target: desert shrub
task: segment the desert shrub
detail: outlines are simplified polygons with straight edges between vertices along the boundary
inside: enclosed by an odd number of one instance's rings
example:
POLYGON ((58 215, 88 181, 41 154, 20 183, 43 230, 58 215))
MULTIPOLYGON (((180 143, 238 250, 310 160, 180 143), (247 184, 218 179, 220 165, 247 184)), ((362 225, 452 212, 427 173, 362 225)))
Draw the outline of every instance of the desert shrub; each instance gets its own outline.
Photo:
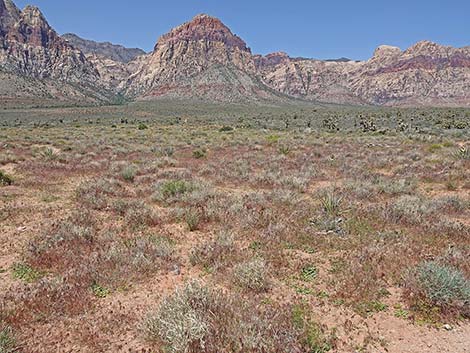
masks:
POLYGON ((4 172, 0 170, 0 186, 7 186, 13 184, 13 178, 4 172))
POLYGON ((389 209, 389 217, 393 220, 398 221, 402 220, 406 222, 414 223, 418 223, 422 221, 423 217, 430 215, 436 211, 437 209, 436 205, 431 203, 427 200, 421 197, 417 196, 412 196, 406 195, 400 197, 392 203, 389 209))
MULTIPOLYGON (((107 243, 100 251, 95 261, 90 261, 90 265, 95 268, 92 274, 93 281, 104 288, 111 290, 127 284, 133 280, 139 280, 163 270, 170 270, 173 266, 177 266, 178 261, 175 255, 174 244, 171 240, 165 237, 153 235, 145 235, 143 236, 126 240, 122 242, 115 242, 107 243)), ((111 233, 106 240, 111 241, 114 237, 111 233)))
POLYGON ((183 180, 171 180, 160 183, 156 186, 156 191, 154 195, 154 199, 161 201, 167 201, 175 199, 181 196, 194 190, 195 186, 191 183, 183 180))
POLYGON ((235 250, 233 234, 227 231, 220 231, 214 238, 204 242, 191 249, 190 256, 190 261, 192 265, 202 264, 206 268, 216 270, 223 265, 230 261, 235 250))
POLYGON ((143 327, 150 339, 164 345, 167 352, 185 352, 189 353, 204 352, 208 353, 225 352, 302 352, 310 350, 303 338, 303 330, 294 326, 290 313, 290 308, 265 306, 262 311, 258 306, 242 298, 226 294, 219 290, 205 286, 199 282, 194 281, 176 289, 174 293, 163 300, 155 313, 150 314, 145 321, 143 327))
POLYGON ((124 215, 124 221, 127 226, 134 230, 151 226, 158 224, 159 218, 156 212, 148 205, 143 201, 132 201, 128 202, 125 202, 124 215))
POLYGON ((146 124, 142 123, 141 122, 138 126, 138 130, 144 130, 148 129, 148 126, 146 124))
POLYGON ((88 226, 82 225, 78 223, 73 219, 70 218, 61 222, 54 226, 39 237, 31 242, 29 246, 29 253, 35 257, 40 258, 51 252, 53 252, 62 245, 67 246, 71 243, 78 244, 91 244, 95 238, 95 234, 93 228, 88 226))
POLYGON ((269 278, 268 268, 266 262, 262 259, 258 258, 250 261, 239 264, 234 267, 233 274, 234 279, 235 283, 239 285, 244 288, 256 291, 266 291, 269 287, 269 278))
POLYGON ((121 170, 120 175, 125 181, 129 182, 133 182, 138 171, 137 167, 133 165, 127 165, 121 170))
POLYGON ((201 224, 203 217, 203 216, 200 210, 195 208, 190 208, 185 211, 184 218, 189 230, 192 232, 198 230, 201 224))
POLYGON ((456 268, 433 261, 428 261, 418 265, 418 266, 410 271, 406 279, 406 285, 409 296, 415 304, 420 299, 440 308, 445 311, 456 311, 461 314, 468 317, 470 314, 470 282, 461 271, 456 268))
POLYGON ((470 203, 468 200, 465 200, 457 196, 452 195, 450 196, 446 196, 433 200, 433 205, 434 203, 436 209, 443 210, 445 210, 453 212, 463 212, 469 207, 470 203))
POLYGON ((0 353, 12 353, 17 351, 15 338, 14 338, 12 329, 8 326, 0 322, 0 353))
POLYGON ((146 322, 146 329, 149 336, 154 339, 158 338, 167 344, 170 352, 188 352, 191 346, 198 346, 204 349, 204 338, 208 335, 210 328, 210 320, 206 317, 210 311, 211 307, 217 307, 219 298, 219 294, 216 293, 196 282, 192 282, 182 288, 177 289, 173 295, 163 300, 158 311, 155 316, 149 317, 146 322))
POLYGON ((108 204, 108 199, 112 196, 116 194, 120 191, 121 187, 115 180, 96 178, 98 179, 92 179, 82 182, 79 186, 76 192, 77 201, 83 204, 84 206, 99 210, 106 208, 108 204))
POLYGON ((348 190, 358 197, 364 199, 369 198, 378 194, 394 195, 411 194, 416 190, 416 180, 403 178, 399 179, 394 179, 390 180, 382 177, 377 177, 370 180, 349 182, 346 186, 348 190))
POLYGON ((197 149, 193 151, 193 157, 197 159, 201 159, 206 157, 207 153, 206 150, 202 149, 197 149))

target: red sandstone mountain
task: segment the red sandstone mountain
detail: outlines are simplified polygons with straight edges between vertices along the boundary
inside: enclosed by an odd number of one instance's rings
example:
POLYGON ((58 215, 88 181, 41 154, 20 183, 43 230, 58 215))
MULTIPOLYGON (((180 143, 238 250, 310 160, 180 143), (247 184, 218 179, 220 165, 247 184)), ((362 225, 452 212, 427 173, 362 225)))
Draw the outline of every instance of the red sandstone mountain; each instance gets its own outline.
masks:
POLYGON ((133 99, 156 99, 162 97, 185 98, 200 98, 223 101, 287 100, 291 97, 312 101, 353 104, 470 106, 470 47, 454 48, 423 41, 404 51, 396 47, 379 46, 370 60, 359 62, 343 60, 319 60, 289 57, 286 53, 275 53, 264 56, 252 54, 246 43, 218 19, 207 15, 199 15, 160 37, 152 53, 140 56, 128 62, 129 51, 125 48, 100 44, 67 36, 68 41, 58 35, 49 25, 38 8, 28 6, 22 11, 18 10, 11 0, 0 0, 0 97, 29 96, 66 100, 91 101, 108 100, 110 91, 122 93, 133 99), (86 56, 80 49, 86 50, 86 56))
POLYGON ((259 82, 252 54, 244 41, 234 34, 218 19, 205 15, 198 15, 193 20, 177 27, 161 37, 156 44, 153 52, 146 57, 142 58, 136 72, 130 76, 127 85, 127 93, 138 98, 148 99, 162 97, 190 97, 207 98, 224 101, 230 101, 266 99, 275 99, 276 95, 259 82))
POLYGON ((53 30, 37 7, 29 6, 21 11, 9 0, 0 0, 0 74, 3 82, 0 86, 0 96, 17 96, 25 95, 33 97, 55 100, 93 102, 108 100, 109 94, 100 78, 99 73, 91 62, 87 60, 84 54, 70 45, 53 30), (27 79, 28 83, 17 84, 27 79))
POLYGON ((270 55, 256 60, 258 71, 266 84, 282 93, 304 99, 340 103, 387 105, 451 105, 470 106, 470 47, 460 48, 447 47, 423 40, 403 52, 397 47, 383 46, 377 48, 371 60, 360 62, 325 61, 306 59, 290 59, 283 55, 281 60, 278 54, 270 55))

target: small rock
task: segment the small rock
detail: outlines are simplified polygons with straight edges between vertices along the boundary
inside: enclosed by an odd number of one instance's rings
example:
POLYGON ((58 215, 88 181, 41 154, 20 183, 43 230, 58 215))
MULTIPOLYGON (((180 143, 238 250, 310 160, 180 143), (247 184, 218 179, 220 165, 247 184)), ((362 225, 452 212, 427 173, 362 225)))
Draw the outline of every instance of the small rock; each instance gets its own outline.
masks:
POLYGON ((172 273, 176 274, 174 275, 179 275, 181 274, 181 270, 179 265, 174 265, 173 268, 172 273))
POLYGON ((444 324, 443 327, 445 330, 450 331, 453 329, 451 325, 447 324, 444 324))
POLYGON ((23 232, 28 228, 25 226, 20 226, 22 227, 18 227, 17 230, 19 232, 23 232))

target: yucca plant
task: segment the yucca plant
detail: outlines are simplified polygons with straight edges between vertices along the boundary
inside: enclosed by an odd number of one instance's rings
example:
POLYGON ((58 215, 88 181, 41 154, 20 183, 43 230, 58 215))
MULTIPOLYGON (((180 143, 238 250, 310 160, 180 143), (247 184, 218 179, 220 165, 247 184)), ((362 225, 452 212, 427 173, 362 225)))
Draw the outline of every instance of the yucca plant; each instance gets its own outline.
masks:
POLYGON ((336 216, 340 214, 343 197, 332 192, 328 192, 321 196, 320 200, 322 207, 323 211, 328 215, 332 216, 336 216))
POLYGON ((457 150, 454 154, 455 158, 457 159, 466 160, 470 160, 470 149, 467 147, 461 147, 461 148, 457 150))

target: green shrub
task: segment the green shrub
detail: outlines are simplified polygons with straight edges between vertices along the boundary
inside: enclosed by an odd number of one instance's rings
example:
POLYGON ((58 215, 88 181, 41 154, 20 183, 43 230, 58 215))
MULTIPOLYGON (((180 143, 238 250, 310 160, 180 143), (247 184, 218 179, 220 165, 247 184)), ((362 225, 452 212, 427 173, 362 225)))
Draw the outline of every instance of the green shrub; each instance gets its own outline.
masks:
POLYGON ((331 350, 334 346, 334 337, 326 337, 324 327, 313 320, 309 314, 309 310, 303 305, 294 305, 292 309, 291 319, 294 325, 301 333, 304 343, 308 349, 307 351, 313 353, 325 353, 331 350))
POLYGON ((418 280, 428 298, 438 305, 442 305, 449 304, 455 301, 466 301, 470 306, 470 281, 465 278, 462 272, 449 266, 441 265, 435 262, 426 262, 419 266, 417 270, 418 280))
POLYGON ((182 180, 170 180, 166 181, 157 184, 155 193, 153 194, 153 198, 157 201, 163 201, 172 202, 176 201, 184 195, 191 192, 195 191, 197 189, 193 183, 182 180))
POLYGON ((146 124, 142 123, 141 122, 138 126, 139 131, 140 130, 144 130, 148 129, 148 126, 146 124))
POLYGON ((12 269, 14 278, 22 280, 28 283, 34 282, 42 276, 40 272, 37 271, 27 264, 19 263, 17 263, 13 265, 12 269))
POLYGON ((305 265, 301 270, 301 274, 300 276, 303 281, 309 282, 313 281, 316 277, 318 273, 318 270, 316 266, 314 265, 305 265))
POLYGON ((205 158, 207 154, 208 153, 204 150, 202 149, 198 149, 193 151, 193 157, 197 159, 205 158))
POLYGON ((422 263, 412 270, 408 277, 407 282, 408 288, 418 298, 422 297, 433 305, 440 307, 442 309, 456 309, 463 315, 470 316, 470 282, 459 269, 450 266, 441 264, 434 261, 428 261, 422 263))
POLYGON ((91 288, 94 295, 98 298, 105 298, 110 294, 110 290, 102 286, 95 282, 96 283, 93 283, 91 288))

